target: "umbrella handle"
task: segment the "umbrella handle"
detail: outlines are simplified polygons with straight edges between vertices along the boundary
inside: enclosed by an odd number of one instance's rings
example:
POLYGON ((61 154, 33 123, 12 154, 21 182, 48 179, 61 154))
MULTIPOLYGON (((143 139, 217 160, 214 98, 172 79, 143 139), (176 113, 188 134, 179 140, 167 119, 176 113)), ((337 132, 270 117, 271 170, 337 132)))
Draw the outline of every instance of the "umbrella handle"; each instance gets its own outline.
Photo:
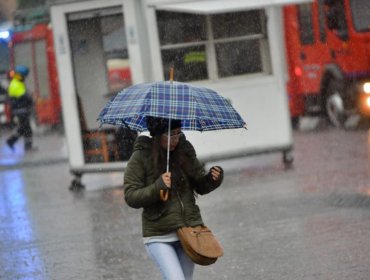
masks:
POLYGON ((174 67, 172 67, 174 66, 170 67, 170 79, 168 79, 172 82, 174 79, 174 67))
POLYGON ((160 199, 165 202, 166 200, 167 202, 169 196, 169 192, 170 191, 166 190, 161 189, 160 192, 160 199))

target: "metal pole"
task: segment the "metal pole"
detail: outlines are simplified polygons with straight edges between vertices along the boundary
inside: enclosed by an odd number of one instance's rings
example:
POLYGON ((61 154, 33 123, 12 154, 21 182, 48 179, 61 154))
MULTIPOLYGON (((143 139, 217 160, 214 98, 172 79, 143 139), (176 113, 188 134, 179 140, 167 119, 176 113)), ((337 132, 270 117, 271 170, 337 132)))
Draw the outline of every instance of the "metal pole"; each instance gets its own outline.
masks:
MULTIPOLYGON (((170 148, 170 142, 171 134, 170 136, 171 130, 171 118, 170 116, 171 110, 169 110, 168 128, 168 132, 167 139, 168 137, 167 148, 167 161, 166 172, 169 172, 169 166, 170 148)), ((171 88, 172 88, 174 73, 174 69, 172 66, 170 69, 170 78, 171 88)))
POLYGON ((166 172, 169 172, 169 166, 170 150, 170 141, 171 135, 170 137, 171 127, 171 119, 169 116, 168 132, 168 137, 167 135, 168 140, 167 145, 167 161, 166 172))

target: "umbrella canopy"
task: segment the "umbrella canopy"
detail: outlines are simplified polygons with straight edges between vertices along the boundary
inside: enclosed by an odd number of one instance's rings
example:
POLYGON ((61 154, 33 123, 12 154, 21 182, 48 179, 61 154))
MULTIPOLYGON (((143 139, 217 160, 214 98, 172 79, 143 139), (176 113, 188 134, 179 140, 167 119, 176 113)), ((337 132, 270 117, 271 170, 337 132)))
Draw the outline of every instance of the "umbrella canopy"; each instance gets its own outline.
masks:
POLYGON ((144 83, 135 85, 127 88, 118 93, 112 100, 108 102, 99 115, 98 120, 102 123, 127 127, 133 130, 141 132, 147 130, 146 116, 162 118, 177 119, 182 121, 181 126, 182 130, 190 130, 205 131, 227 129, 246 127, 246 123, 232 106, 229 101, 214 91, 210 89, 176 81, 160 81, 162 82, 144 83))

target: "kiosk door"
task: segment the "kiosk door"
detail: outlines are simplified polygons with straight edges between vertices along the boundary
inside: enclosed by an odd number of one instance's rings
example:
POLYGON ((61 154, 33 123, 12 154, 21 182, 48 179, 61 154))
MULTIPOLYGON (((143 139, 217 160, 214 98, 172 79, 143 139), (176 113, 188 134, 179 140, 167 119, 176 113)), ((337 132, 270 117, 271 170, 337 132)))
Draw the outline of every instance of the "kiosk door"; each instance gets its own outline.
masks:
POLYGON ((119 155, 118 149, 119 145, 116 131, 112 129, 98 130, 97 116, 103 107, 110 98, 125 87, 131 85, 131 79, 123 16, 121 8, 107 8, 103 9, 72 13, 68 15, 68 26, 77 98, 79 107, 80 122, 82 131, 82 138, 84 150, 85 162, 105 162, 122 160, 119 155))

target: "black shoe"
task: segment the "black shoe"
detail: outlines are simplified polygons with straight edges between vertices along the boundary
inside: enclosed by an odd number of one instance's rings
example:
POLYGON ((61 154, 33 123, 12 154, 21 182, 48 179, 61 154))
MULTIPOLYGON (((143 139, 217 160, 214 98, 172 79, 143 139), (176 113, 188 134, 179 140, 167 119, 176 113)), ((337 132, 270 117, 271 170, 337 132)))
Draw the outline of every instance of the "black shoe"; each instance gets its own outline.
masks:
POLYGON ((15 150, 15 147, 14 147, 16 140, 13 139, 15 138, 10 138, 6 140, 6 142, 9 148, 13 151, 15 150))

